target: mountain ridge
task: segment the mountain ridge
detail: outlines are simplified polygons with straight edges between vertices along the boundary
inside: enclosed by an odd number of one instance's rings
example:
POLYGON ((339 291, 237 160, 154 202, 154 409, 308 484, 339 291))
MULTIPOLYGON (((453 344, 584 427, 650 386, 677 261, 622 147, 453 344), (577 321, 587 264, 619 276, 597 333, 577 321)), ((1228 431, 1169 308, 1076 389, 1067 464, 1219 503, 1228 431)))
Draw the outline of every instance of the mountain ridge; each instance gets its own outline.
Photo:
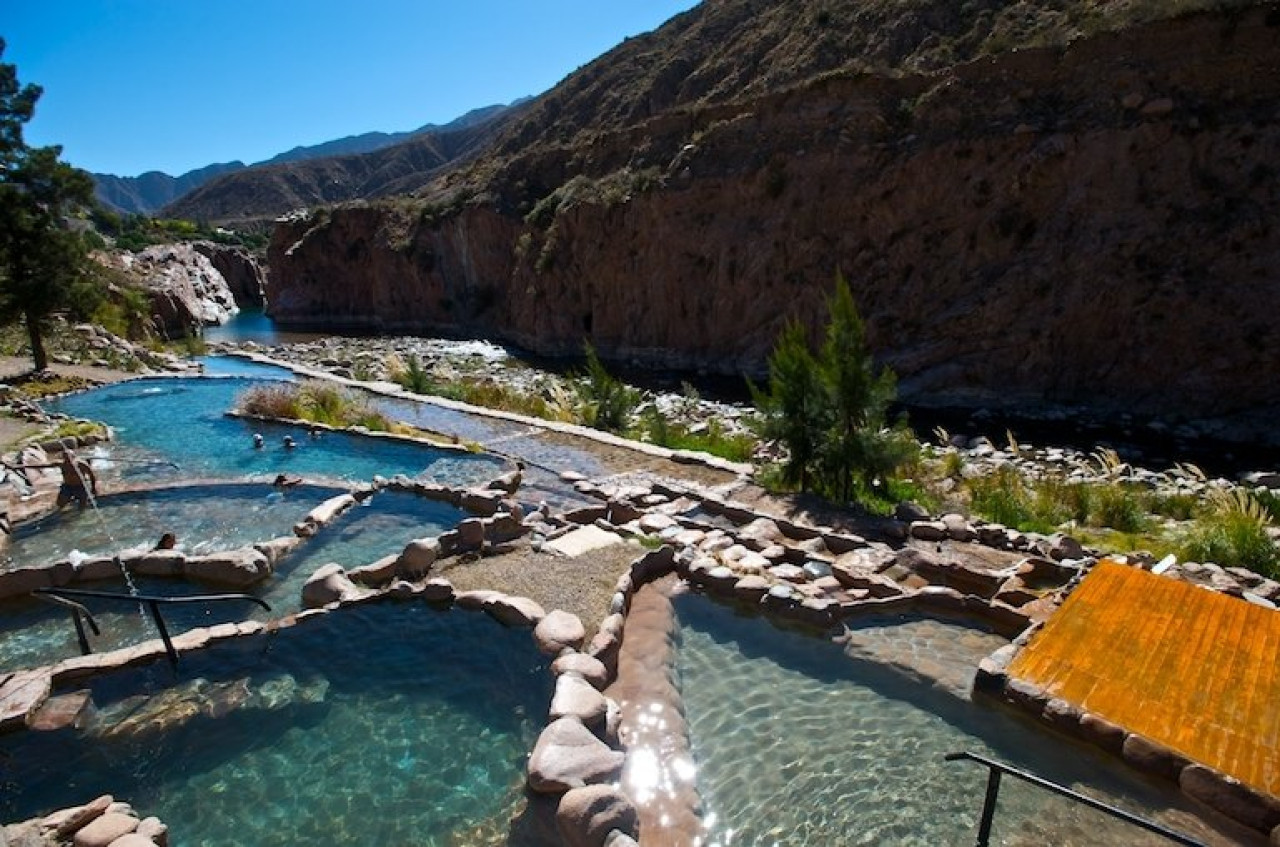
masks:
POLYGON ((1206 419, 1225 437, 1276 441, 1280 388, 1254 376, 1280 371, 1280 332, 1258 316, 1280 311, 1280 287, 1266 281, 1280 261, 1280 192, 1273 177, 1280 157, 1280 12, 1273 2, 1237 2, 1131 21, 1122 4, 987 2, 967 4, 817 0, 778 6, 751 0, 709 0, 654 33, 630 40, 570 77, 505 124, 482 153, 438 172, 409 197, 334 206, 280 223, 269 248, 271 314, 284 327, 482 334, 552 356, 580 351, 584 337, 605 357, 667 367, 759 374, 779 328, 790 318, 816 327, 837 269, 850 280, 876 357, 898 371, 904 400, 920 406, 1092 409, 1104 414, 1206 419), (848 21, 875 12, 875 24, 851 36, 848 21), (1003 19, 1025 27, 1013 41, 1003 19))
POLYGON ((312 145, 300 145, 262 161, 250 164, 237 160, 231 162, 211 164, 174 176, 157 170, 145 172, 134 177, 124 177, 111 174, 92 173, 97 198, 113 210, 125 213, 142 214, 154 213, 179 200, 186 194, 223 175, 263 167, 375 152, 427 134, 465 130, 490 120, 505 110, 526 102, 527 97, 509 104, 498 104, 476 108, 445 124, 426 124, 413 130, 389 133, 376 131, 353 135, 312 145))

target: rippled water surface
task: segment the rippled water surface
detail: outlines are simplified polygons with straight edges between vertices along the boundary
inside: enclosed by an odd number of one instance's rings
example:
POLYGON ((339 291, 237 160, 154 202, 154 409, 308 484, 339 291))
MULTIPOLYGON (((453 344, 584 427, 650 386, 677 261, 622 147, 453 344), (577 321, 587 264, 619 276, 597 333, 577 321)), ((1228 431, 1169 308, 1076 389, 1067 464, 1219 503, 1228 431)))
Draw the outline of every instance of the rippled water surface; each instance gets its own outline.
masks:
MULTIPOLYGON (((916 620, 880 619, 858 623, 844 645, 780 629, 694 595, 676 598, 680 627, 678 670, 712 845, 972 845, 986 783, 986 769, 969 762, 946 763, 943 756, 963 749, 1014 764, 1220 845, 1242 842, 1214 832, 1193 816, 1179 794, 1121 769, 1099 753, 1043 731, 1004 710, 971 701, 957 679, 971 679, 977 660, 1001 640, 963 625, 916 620)), ((1096 812, 1005 779, 993 843, 1008 845, 1069 845, 1168 844, 1163 840, 1114 821, 1096 812)))
POLYGON ((439 450, 398 440, 329 433, 310 439, 304 427, 239 420, 224 414, 236 405, 236 397, 260 381, 237 377, 222 378, 151 378, 113 385, 74 395, 49 403, 51 410, 108 423, 116 430, 116 442, 105 447, 107 460, 116 458, 126 479, 137 477, 148 480, 164 477, 251 477, 271 479, 278 473, 356 481, 401 474, 457 485, 472 484, 493 478, 503 469, 503 462, 495 457, 439 450), (265 448, 253 449, 251 435, 257 431, 265 436, 265 448), (292 435, 297 448, 287 450, 282 439, 292 435), (160 464, 171 461, 177 468, 160 464))
MULTIPOLYGON (((270 612, 247 602, 164 606, 163 613, 169 632, 176 634, 193 627, 246 619, 265 620, 299 610, 302 585, 322 564, 337 562, 350 570, 399 551, 414 538, 435 536, 454 527, 465 515, 461 510, 408 493, 385 490, 354 507, 279 562, 268 580, 236 591, 177 579, 133 577, 140 593, 163 596, 244 592, 270 603, 270 612)), ((132 533, 154 541, 160 533, 148 523, 161 515, 178 515, 192 519, 196 526, 177 521, 158 525, 178 529, 180 550, 192 552, 233 547, 217 527, 223 518, 237 524, 235 534, 251 542, 284 534, 315 505, 338 490, 304 486, 279 492, 263 484, 159 489, 142 498, 119 494, 125 503, 154 508, 155 512, 129 518, 133 511, 128 505, 106 510, 114 528, 112 536, 122 541, 134 536, 119 521, 136 519, 145 529, 132 533)), ((29 597, 0 600, 0 671, 43 665, 80 654, 69 611, 29 597)), ((89 634, 91 649, 99 653, 159 636, 154 626, 136 605, 97 599, 82 600, 100 626, 101 634, 89 634)), ((87 526, 93 542, 107 549, 121 549, 91 533, 98 524, 93 514, 65 512, 26 541, 54 549, 65 549, 74 539, 78 550, 85 537, 74 531, 87 526)), ((122 579, 85 586, 124 594, 128 587, 122 579)), ((102 500, 109 504, 118 499, 114 496, 102 500)))
POLYGON ((0 820, 17 820, 110 793, 171 824, 171 845, 431 845, 504 843, 509 816, 521 797, 525 758, 544 719, 552 682, 527 630, 508 630, 482 614, 438 611, 417 603, 350 609, 264 637, 184 657, 181 677, 171 688, 149 700, 138 696, 156 682, 171 683, 166 666, 157 666, 94 683, 96 718, 72 738, 63 733, 25 733, 0 739, 0 820))
POLYGON ((150 548, 165 532, 174 532, 184 553, 197 554, 230 549, 292 533, 292 526, 322 501, 339 493, 343 489, 313 486, 299 486, 279 490, 264 484, 177 486, 102 495, 97 500, 97 510, 69 508, 42 518, 17 525, 6 555, 14 566, 47 564, 65 559, 75 551, 88 555, 105 555, 140 546, 150 548))

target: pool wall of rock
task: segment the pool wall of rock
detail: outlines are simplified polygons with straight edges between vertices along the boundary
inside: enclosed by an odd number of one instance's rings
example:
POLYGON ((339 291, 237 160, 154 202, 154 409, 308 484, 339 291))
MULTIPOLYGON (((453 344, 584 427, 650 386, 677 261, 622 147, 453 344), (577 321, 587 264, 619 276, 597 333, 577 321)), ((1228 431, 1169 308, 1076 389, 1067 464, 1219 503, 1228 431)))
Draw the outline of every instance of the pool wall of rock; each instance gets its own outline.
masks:
MULTIPOLYGON (((455 591, 449 582, 430 575, 441 559, 506 543, 534 525, 548 527, 547 515, 524 515, 517 504, 503 504, 501 493, 484 495, 493 510, 368 567, 317 575, 308 604, 319 607, 278 621, 220 625, 183 634, 182 651, 197 651, 211 643, 258 637, 310 620, 312 616, 397 600, 484 610, 507 626, 531 628, 538 647, 551 661, 554 682, 544 726, 526 766, 527 803, 518 827, 546 843, 599 843, 616 829, 616 843, 664 843, 663 813, 681 838, 701 828, 696 780, 677 686, 669 661, 670 625, 639 590, 659 580, 681 579, 701 591, 788 625, 820 634, 865 614, 917 614, 975 620, 1019 644, 1056 610, 1066 592, 1090 567, 1092 554, 1064 536, 1038 537, 953 516, 902 515, 877 527, 888 542, 783 519, 689 489, 665 485, 595 484, 579 479, 574 490, 600 503, 558 517, 556 533, 575 525, 662 542, 661 548, 637 557, 617 581, 609 612, 593 636, 576 617, 497 591, 455 591), (669 753, 665 801, 651 792, 655 748, 669 753), (640 700, 667 704, 655 712, 628 712, 640 700), (643 665, 652 672, 636 687, 630 666, 643 665), (955 544, 967 551, 963 561, 948 555, 955 544)), ((39 723, 48 694, 114 668, 153 664, 164 652, 151 643, 110 655, 82 657, 8 681, 0 692, 0 728, 39 723)), ((983 690, 995 690, 1002 654, 985 663, 983 690)), ((1060 730, 1040 703, 1036 715, 1049 733, 1060 730)), ((1172 574, 1192 581, 1205 573, 1189 570, 1172 574)), ((403 478, 390 484, 419 486, 403 478)), ((999 697, 986 702, 1001 709, 999 697)))
MULTIPOLYGON (((264 623, 228 624, 184 633, 173 640, 186 661, 192 661, 209 648, 229 643, 243 644, 245 650, 256 650, 284 630, 314 626, 317 620, 386 604, 424 603, 443 615, 451 608, 484 611, 505 629, 530 630, 533 644, 559 674, 553 689, 550 680, 545 683, 544 708, 549 699, 548 720, 561 727, 584 719, 592 726, 591 737, 608 751, 602 754, 613 776, 620 772, 623 754, 596 737, 597 733, 616 747, 616 708, 595 708, 604 699, 586 679, 601 680, 602 666, 579 651, 586 635, 577 617, 556 611, 547 613, 533 601, 493 591, 457 592, 445 580, 429 579, 415 585, 401 581, 389 588, 264 623), (589 706, 582 705, 584 699, 594 699, 589 706)), ((88 699, 82 687, 130 668, 148 668, 164 657, 164 647, 156 640, 133 648, 63 661, 51 667, 17 673, 0 685, 0 731, 51 732, 81 722, 88 699)), ((528 765, 528 783, 544 794, 555 784, 552 794, 571 794, 576 762, 581 761, 583 739, 574 735, 571 746, 540 741, 528 765)), ((207 694, 191 699, 195 711, 234 709, 236 704, 221 697, 211 699, 207 694)), ((524 830, 546 825, 527 813, 512 822, 510 826, 524 830)), ((568 806, 554 827, 573 827, 568 806)), ((147 720, 142 722, 149 732, 164 729, 147 720)), ((188 716, 190 709, 172 713, 188 716)))

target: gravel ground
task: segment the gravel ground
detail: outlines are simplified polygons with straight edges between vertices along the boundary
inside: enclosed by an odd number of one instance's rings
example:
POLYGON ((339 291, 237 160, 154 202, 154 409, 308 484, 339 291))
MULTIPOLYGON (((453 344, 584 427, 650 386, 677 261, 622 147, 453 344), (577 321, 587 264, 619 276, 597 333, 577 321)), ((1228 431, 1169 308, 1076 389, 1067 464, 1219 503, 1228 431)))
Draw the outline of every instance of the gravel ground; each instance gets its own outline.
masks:
POLYGON ((636 543, 624 543, 571 558, 559 555, 534 551, 525 543, 519 543, 513 550, 471 561, 451 559, 431 573, 450 581, 458 591, 490 589, 535 600, 547 611, 558 609, 577 615, 585 625, 589 634, 593 634, 607 613, 617 580, 635 560, 647 552, 636 543))

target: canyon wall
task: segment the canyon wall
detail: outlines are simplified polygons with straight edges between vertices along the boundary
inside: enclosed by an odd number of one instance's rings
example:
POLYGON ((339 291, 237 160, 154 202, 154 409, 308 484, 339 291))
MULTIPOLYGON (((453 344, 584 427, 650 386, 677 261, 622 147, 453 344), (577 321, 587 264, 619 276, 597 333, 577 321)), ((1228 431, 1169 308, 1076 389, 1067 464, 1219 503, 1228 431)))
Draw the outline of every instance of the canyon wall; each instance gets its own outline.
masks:
POLYGON ((578 353, 585 337, 607 358, 728 373, 760 373, 780 327, 794 317, 819 327, 836 272, 849 278, 877 357, 898 371, 903 399, 925 406, 975 406, 1022 411, 1081 406, 1100 416, 1126 413, 1202 422, 1215 435, 1280 443, 1280 332, 1280 123, 1280 12, 1261 8, 1243 13, 1197 15, 1075 41, 1065 48, 1022 50, 924 75, 829 74, 803 85, 733 104, 665 112, 636 126, 600 132, 588 145, 533 153, 490 169, 484 183, 427 198, 323 210, 279 224, 270 249, 269 309, 283 326, 482 334, 546 354, 578 353))

